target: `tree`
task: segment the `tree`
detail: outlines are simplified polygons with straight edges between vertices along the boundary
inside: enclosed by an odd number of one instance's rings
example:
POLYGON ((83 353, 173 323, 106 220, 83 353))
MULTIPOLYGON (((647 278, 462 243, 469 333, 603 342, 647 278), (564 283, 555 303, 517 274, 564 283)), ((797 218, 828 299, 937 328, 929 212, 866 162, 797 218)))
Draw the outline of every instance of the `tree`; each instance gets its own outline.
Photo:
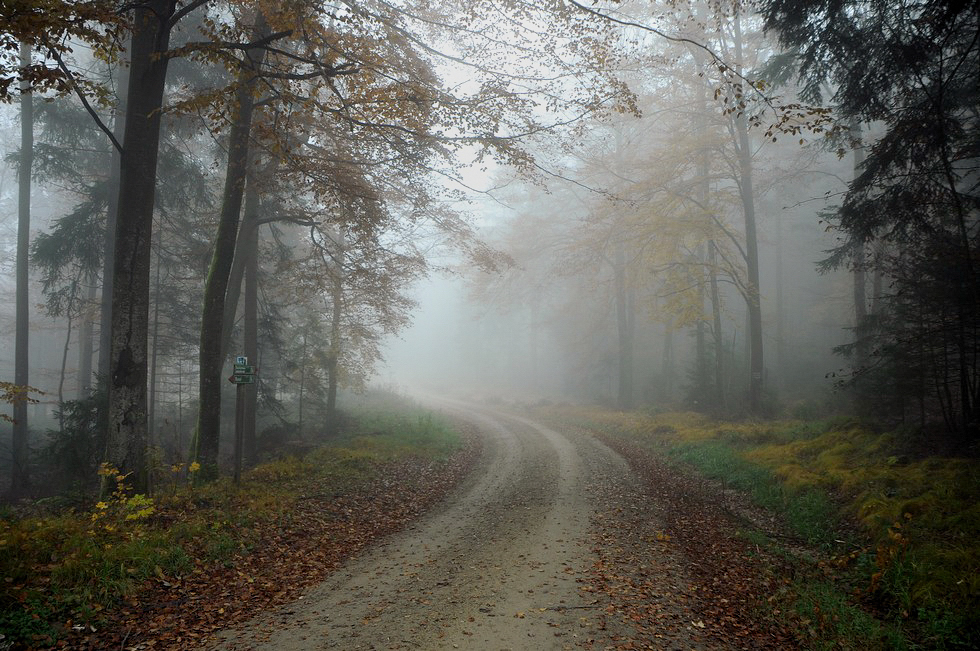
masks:
POLYGON ((73 44, 80 42, 89 43, 104 58, 112 58, 117 51, 118 36, 124 30, 125 20, 114 0, 52 0, 43 4, 18 2, 7 2, 0 6, 0 73, 0 101, 10 102, 14 94, 10 90, 19 82, 26 82, 38 94, 53 91, 59 95, 88 92, 103 98, 105 90, 72 72, 66 58, 72 51, 73 44), (22 44, 30 45, 39 57, 25 68, 17 59, 17 53, 22 44))
MULTIPOLYGON (((207 480, 217 478, 218 462, 223 355, 221 340, 227 288, 233 261, 245 188, 253 114, 255 109, 255 87, 260 77, 265 51, 248 49, 241 60, 228 144, 227 168, 218 227, 213 248, 213 254, 206 280, 200 342, 200 404, 198 418, 198 445, 197 458, 201 465, 201 478, 207 480)), ((256 10, 252 22, 252 42, 260 42, 270 37, 270 29, 263 15, 256 10)))
MULTIPOLYGON (((748 107, 743 107, 734 115, 735 136, 735 146, 738 158, 738 186, 743 208, 746 272, 745 296, 749 318, 750 357, 749 372, 749 410, 755 414, 760 413, 765 370, 763 345, 762 300, 760 289, 760 271, 753 176, 752 153, 748 130, 748 107)), ((736 72, 740 75, 744 67, 744 58, 740 17, 737 12, 734 16, 734 38, 733 42, 736 72)))
MULTIPOLYGON (((822 100, 828 86, 843 132, 851 122, 880 123, 884 134, 867 148, 861 172, 851 183, 833 222, 844 240, 824 263, 824 269, 850 266, 857 248, 871 245, 876 252, 866 264, 890 279, 891 291, 880 299, 881 310, 867 315, 857 332, 867 334, 866 346, 873 358, 855 380, 873 386, 864 405, 885 418, 889 411, 905 416, 909 400, 921 395, 920 421, 940 420, 965 443, 976 439, 977 419, 980 306, 976 262, 980 236, 980 197, 976 183, 980 134, 975 112, 980 96, 980 43, 977 38, 980 7, 973 3, 920 0, 857 2, 770 0, 762 5, 767 24, 795 54, 804 91, 812 101, 822 100)), ((853 353, 853 345, 840 348, 853 353)))
MULTIPOLYGON (((502 139, 497 132, 503 128, 532 132, 546 127, 533 123, 526 111, 531 105, 500 83, 508 78, 508 73, 480 67, 478 72, 494 79, 471 97, 460 97, 445 91, 435 69, 440 60, 462 62, 460 57, 435 50, 422 39, 437 24, 430 18, 423 19, 399 5, 365 3, 349 6, 345 22, 324 24, 316 13, 288 18, 303 21, 302 38, 288 40, 269 57, 269 69, 261 75, 269 99, 262 102, 277 106, 263 133, 261 124, 251 137, 264 142, 271 156, 280 158, 293 175, 311 181, 316 202, 344 206, 351 200, 342 196, 350 192, 357 201, 366 186, 369 194, 395 185, 394 179, 404 179, 399 188, 407 189, 414 220, 424 216, 431 198, 422 183, 437 162, 451 161, 451 152, 473 142, 513 163, 528 165, 528 155, 517 146, 520 131, 502 139), (370 184, 348 184, 351 167, 373 167, 370 184), (336 142, 353 137, 351 142, 338 146, 336 142)), ((219 411, 214 408, 221 377, 216 355, 205 364, 205 355, 212 356, 202 345, 202 400, 200 436, 208 465, 216 461, 219 411)), ((358 211, 346 217, 352 223, 341 228, 364 233, 377 232, 375 211, 358 211)), ((475 11, 456 24, 448 20, 441 24, 451 36, 476 34, 466 20, 486 22, 486 17, 475 11)), ((545 16, 569 18, 550 5, 537 13, 545 16)), ((440 227, 463 232, 458 221, 441 220, 440 227)), ((569 78, 561 84, 592 92, 597 89, 571 82, 569 78)), ((328 368, 334 369, 339 353, 333 350, 328 357, 328 368)), ((333 373, 329 395, 335 395, 337 373, 333 373)), ((215 311, 205 319, 205 327, 220 315, 215 311)), ((285 18, 278 14, 273 21, 278 28, 285 18)), ((471 44, 453 43, 453 47, 470 48, 471 44)), ((504 41, 484 39, 498 47, 504 41)), ((572 101, 584 101, 581 90, 572 101)), ((215 301, 221 294, 216 283, 215 301)), ((202 342, 213 339, 202 334, 202 342)), ((433 9, 447 12, 448 6, 433 9)))
POLYGON ((188 7, 178 12, 176 0, 149 0, 135 9, 130 54, 130 68, 125 117, 125 135, 121 146, 119 200, 114 255, 110 362, 108 384, 108 414, 107 459, 123 473, 133 473, 132 482, 135 491, 145 491, 148 480, 145 458, 147 439, 147 343, 149 314, 150 248, 163 96, 168 64, 170 31, 188 7))
MULTIPOLYGON (((21 82, 21 149, 19 162, 18 223, 16 282, 16 321, 15 384, 22 387, 29 386, 28 338, 29 334, 29 260, 32 164, 34 151, 33 135, 34 123, 33 90, 26 79, 21 82)), ((27 401, 22 400, 14 401, 12 445, 12 476, 11 493, 15 498, 26 494, 30 486, 29 465, 27 401)), ((20 61, 22 69, 27 69, 31 66, 32 46, 26 42, 20 46, 20 61)))
MULTIPOLYGON (((275 53, 282 68, 265 76, 270 96, 289 108, 275 128, 288 133, 292 124, 304 125, 323 119, 345 125, 359 146, 367 141, 376 157, 387 156, 408 168, 452 176, 451 153, 475 144, 500 159, 531 170, 536 162, 521 145, 521 139, 588 114, 629 106, 630 98, 624 86, 607 74, 608 43, 592 17, 570 11, 562 2, 550 1, 534 7, 515 2, 503 6, 516 20, 497 21, 497 2, 473 3, 451 20, 439 20, 459 11, 454 2, 421 13, 397 3, 343 3, 329 16, 317 5, 298 4, 269 11, 269 21, 283 28, 264 41, 245 43, 235 25, 225 21, 237 13, 232 10, 209 22, 202 41, 169 45, 174 28, 193 12, 218 5, 207 0, 148 0, 123 13, 107 2, 53 3, 44 14, 21 15, 15 7, 4 7, 9 34, 44 44, 54 66, 33 67, 28 73, 63 93, 75 92, 122 154, 115 247, 112 263, 112 311, 108 377, 108 459, 125 472, 132 472, 135 489, 145 488, 146 388, 150 250, 162 102, 169 61, 179 56, 205 62, 240 60, 228 53, 257 51, 295 32, 304 34, 275 53), (112 58, 124 24, 132 34, 123 142, 118 142, 87 99, 106 96, 105 92, 75 71, 67 57, 69 36, 98 45, 100 53, 112 58), (476 83, 449 90, 436 69, 450 61, 468 65, 476 83), (544 25, 567 47, 560 52, 536 36, 523 43, 513 35, 528 35, 524 23, 544 25), (312 87, 294 82, 337 77, 341 70, 351 77, 312 87), (468 56, 480 51, 480 61, 512 62, 510 69, 494 69, 468 56), (549 123, 538 119, 545 104, 559 114, 549 123), (553 63, 561 70, 557 75, 546 69, 553 63)), ((202 432, 210 466, 216 433, 202 432)), ((409 186, 421 197, 424 176, 417 176, 409 186)), ((277 152, 286 160, 294 148, 288 147, 277 152)), ((7 66, 0 66, 0 79, 9 79, 7 66)), ((308 138, 297 138, 303 145, 317 145, 308 138)), ((223 96, 220 88, 211 97, 223 96)))
POLYGON ((186 45, 175 51, 170 49, 171 32, 188 14, 206 4, 206 0, 196 0, 180 7, 175 0, 150 0, 134 10, 130 54, 130 69, 125 112, 125 135, 121 147, 118 217, 115 236, 115 258, 113 266, 111 344, 108 397, 109 432, 107 458, 121 471, 133 473, 133 487, 143 491, 147 484, 145 453, 147 441, 147 346, 149 326, 150 254, 163 99, 169 61, 176 56, 198 50, 210 53, 236 47, 246 50, 259 45, 216 42, 186 45))
MULTIPOLYGON (((46 310, 49 317, 69 317, 69 333, 66 339, 65 360, 74 321, 80 318, 78 390, 77 399, 85 399, 91 387, 93 355, 93 324, 96 320, 92 308, 97 290, 106 233, 105 214, 111 200, 112 184, 107 182, 106 168, 110 160, 110 148, 102 133, 92 129, 90 116, 72 97, 51 99, 40 106, 38 119, 43 128, 35 145, 34 177, 67 192, 76 202, 69 213, 55 220, 49 232, 39 234, 32 246, 32 262, 41 272, 43 291, 47 300, 46 310)), ((64 364, 60 386, 64 383, 64 364)))
MULTIPOLYGON (((259 241, 259 229, 258 225, 260 205, 259 193, 254 180, 247 183, 244 207, 243 226, 240 236, 244 235, 245 245, 239 248, 241 256, 245 258, 244 281, 244 310, 243 349, 245 354, 256 366, 259 362, 258 331, 259 241)), ((256 424, 258 388, 255 384, 245 386, 243 449, 239 451, 249 465, 256 463, 257 459, 256 424)), ((254 175, 255 167, 254 160, 251 167, 254 175)))
MULTIPOLYGON (((63 389, 67 358, 74 322, 80 318, 88 320, 87 313, 91 313, 91 295, 82 294, 85 288, 94 288, 94 279, 101 262, 101 247, 104 229, 100 221, 99 206, 94 206, 89 202, 82 202, 73 212, 58 220, 52 233, 39 233, 32 246, 32 262, 42 270, 43 291, 46 297, 46 311, 49 317, 65 317, 68 323, 58 394, 59 403, 64 401, 63 389)), ((83 344, 79 354, 80 375, 84 374, 86 353, 88 357, 88 374, 91 374, 91 333, 87 347, 83 344)), ((76 399, 81 400, 86 398, 87 391, 80 391, 76 399)))
MULTIPOLYGON (((115 240, 117 229, 119 205, 119 189, 121 174, 121 152, 118 147, 112 147, 111 152, 110 169, 108 189, 109 193, 106 215, 105 233, 103 243, 102 280, 100 306, 99 360, 98 374, 102 382, 108 382, 110 365, 112 308, 113 284, 115 276, 115 240)), ((128 93, 129 77, 120 64, 117 68, 117 92, 113 115, 113 137, 116 142, 123 142, 125 138, 125 99, 128 93)), ((108 421, 108 405, 107 398, 99 407, 102 411, 103 420, 108 421)))

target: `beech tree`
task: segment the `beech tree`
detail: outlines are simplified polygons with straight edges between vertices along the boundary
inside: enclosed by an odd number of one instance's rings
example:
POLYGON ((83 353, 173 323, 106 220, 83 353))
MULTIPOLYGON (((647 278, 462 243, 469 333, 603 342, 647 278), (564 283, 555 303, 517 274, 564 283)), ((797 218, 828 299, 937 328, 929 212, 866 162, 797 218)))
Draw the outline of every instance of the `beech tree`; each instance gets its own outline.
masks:
MULTIPOLYGON (((594 9, 630 37, 647 45, 642 36, 653 33, 662 47, 633 52, 645 72, 655 62, 670 61, 671 69, 629 77, 645 117, 612 121, 615 126, 597 125, 573 149, 569 184, 578 183, 584 197, 562 201, 563 211, 556 221, 576 224, 565 231, 574 243, 562 246, 577 272, 606 279, 600 290, 610 305, 596 299, 594 311, 618 322, 605 336, 624 345, 616 352, 620 405, 629 405, 631 367, 643 351, 626 354, 634 337, 653 338, 644 322, 652 318, 665 323, 668 332, 683 328, 693 330, 694 351, 688 403, 712 412, 733 407, 743 412, 760 412, 764 407, 763 308, 757 202, 794 172, 797 162, 778 172, 762 167, 765 182, 758 189, 754 176, 775 146, 771 141, 785 131, 797 136, 807 127, 820 128, 827 118, 825 109, 812 110, 794 100, 771 97, 764 82, 753 81, 758 65, 772 49, 760 38, 758 17, 750 19, 698 3, 676 3, 654 24, 641 15, 648 5, 639 4, 614 14, 594 9), (733 356, 735 336, 748 343, 744 364, 733 356), (745 304, 745 323, 729 312, 737 300, 745 304), (617 128, 634 131, 623 148, 618 146, 617 128), (630 304, 640 305, 638 322, 632 322, 630 304), (588 206, 588 215, 572 219, 579 205, 588 206), (742 23, 754 25, 747 35, 741 34, 742 23), (731 334, 726 344, 723 329, 731 334)), ((674 359, 672 337, 659 338, 667 361, 674 359)), ((523 223, 513 225, 536 243, 543 230, 529 236, 523 223)), ((515 257, 525 260, 518 240, 515 257)), ((532 285, 537 281, 532 272, 524 277, 532 285)), ((584 345, 568 354, 580 354, 584 345)))
MULTIPOLYGON (((232 52, 272 51, 272 44, 301 28, 306 40, 275 51, 280 62, 291 62, 293 70, 264 76, 282 82, 331 77, 331 71, 350 70, 350 82, 321 85, 316 92, 282 83, 268 92, 293 108, 287 117, 324 116, 346 124, 355 138, 373 137, 405 162, 421 159, 423 167, 434 162, 422 151, 450 153, 475 143, 508 163, 532 170, 537 162, 519 145, 522 138, 599 111, 631 107, 627 88, 608 73, 613 56, 602 25, 589 15, 552 0, 533 7, 515 3, 503 6, 516 20, 499 22, 496 2, 474 2, 460 15, 457 6, 429 7, 424 13, 395 3, 343 3, 326 13, 317 6, 290 6, 296 13, 264 7, 263 13, 277 31, 255 42, 244 42, 228 18, 237 12, 214 11, 203 40, 170 44, 175 28, 193 13, 219 6, 206 0, 146 0, 119 14, 111 3, 54 3, 45 14, 20 14, 15 6, 4 8, 10 30, 4 37, 27 35, 36 42, 52 41, 47 49, 53 64, 28 71, 54 89, 78 95, 117 149, 122 152, 113 277, 108 403, 110 429, 107 458, 124 472, 132 472, 135 489, 145 488, 146 390, 150 242, 163 98, 169 61, 177 56, 205 62, 230 61, 232 52), (106 96, 105 92, 70 68, 65 35, 96 44, 107 57, 115 57, 124 27, 131 35, 124 135, 120 143, 87 100, 106 96), (449 91, 439 78, 438 65, 463 64, 472 74, 472 82, 449 91), (549 40, 567 44, 562 52, 551 47, 533 28, 547 29, 549 40), (552 121, 542 120, 540 108, 552 109, 552 121), (491 60, 508 63, 497 69, 484 63, 491 60)), ((448 163, 428 171, 454 177, 448 163)))
MULTIPOLYGON (((392 184, 391 173, 404 180, 400 189, 409 191, 416 213, 428 203, 428 190, 422 185, 436 157, 448 162, 453 150, 467 143, 477 143, 510 162, 528 166, 528 156, 516 145, 518 132, 501 139, 498 134, 507 118, 527 132, 547 127, 529 119, 530 102, 497 85, 482 87, 472 98, 449 95, 439 84, 434 66, 440 59, 459 62, 458 57, 435 51, 411 30, 430 30, 433 24, 398 6, 368 4, 348 7, 345 22, 325 24, 316 12, 301 15, 278 13, 268 19, 284 35, 296 21, 303 25, 301 39, 287 40, 269 56, 268 69, 260 75, 266 102, 278 107, 272 117, 251 136, 266 143, 271 156, 281 158, 292 174, 312 180, 314 198, 321 201, 345 183, 329 170, 337 168, 336 151, 348 158, 347 166, 375 167, 380 191, 392 184), (342 136, 344 129, 354 133, 354 144, 338 148, 329 143, 342 136), (381 28, 383 36, 363 36, 381 28), (322 124, 339 125, 324 133, 322 124)), ((207 312, 202 333, 202 406, 199 424, 202 460, 211 475, 217 458, 221 374, 219 354, 205 349, 204 342, 214 339, 205 333, 228 311, 214 309, 207 312)), ((227 274, 224 268, 209 277, 216 285, 211 301, 223 300, 222 285, 227 274)), ((354 231, 374 228, 368 212, 353 217, 354 231)), ((580 85, 574 101, 587 102, 581 88, 593 93, 602 86, 580 85)), ((449 30, 450 36, 470 32, 465 23, 449 30)), ((226 183, 241 199, 241 183, 232 183, 230 174, 226 183)), ((499 81, 512 74, 480 69, 499 81)), ((226 202, 227 216, 237 215, 239 207, 226 202)), ((465 231, 458 220, 450 228, 456 236, 465 231)), ((555 17, 555 7, 549 6, 537 14, 555 17)), ((218 240, 230 244, 222 249, 229 252, 232 239, 227 233, 218 240)), ((473 14, 463 18, 485 22, 487 18, 473 14)), ((568 88, 571 77, 562 83, 568 88)))
MULTIPOLYGON (((247 49, 240 62, 235 100, 231 108, 231 128, 228 141, 227 165, 218 228, 214 241, 212 258, 206 279, 200 343, 200 378, 197 457, 202 467, 201 476, 205 479, 216 478, 218 471, 220 404, 223 358, 220 344, 223 326, 224 304, 237 239, 249 157, 249 143, 256 93, 254 88, 259 78, 265 50, 247 49)), ((256 11, 251 22, 252 42, 262 41, 270 37, 270 29, 263 15, 256 11)))
MULTIPOLYGON (((21 149, 18 168, 19 187, 18 192, 18 222, 16 280, 16 339, 14 384, 20 387, 29 387, 28 339, 29 335, 29 291, 28 284, 31 201, 31 184, 34 149, 34 124, 33 89, 28 79, 23 79, 20 84, 21 100, 20 120, 21 124, 21 149)), ((16 498, 25 494, 30 487, 29 464, 27 400, 19 399, 13 404, 12 475, 11 494, 16 498)), ((20 63, 23 70, 30 69, 32 60, 32 47, 27 41, 20 46, 20 63)))

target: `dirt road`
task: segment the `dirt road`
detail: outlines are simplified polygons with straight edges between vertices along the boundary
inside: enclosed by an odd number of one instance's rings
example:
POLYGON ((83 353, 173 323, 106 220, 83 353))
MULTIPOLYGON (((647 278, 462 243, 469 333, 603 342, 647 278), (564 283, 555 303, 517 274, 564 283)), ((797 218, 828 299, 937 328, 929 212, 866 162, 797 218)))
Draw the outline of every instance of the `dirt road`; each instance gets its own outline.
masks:
MULTIPOLYGON (((623 640, 612 621, 607 622, 603 604, 588 586, 587 576, 596 560, 596 521, 624 515, 649 521, 653 514, 639 511, 646 500, 623 458, 587 435, 550 429, 523 417, 457 403, 442 402, 440 409, 475 423, 484 437, 484 457, 477 470, 443 505, 407 531, 397 534, 351 562, 296 602, 257 618, 245 627, 225 632, 217 649, 253 649, 490 649, 495 650, 606 648, 614 639, 623 640)), ((696 627, 678 626, 658 649, 699 649, 696 627)), ((665 564, 663 584, 682 591, 685 580, 671 564, 665 564)), ((677 609, 676 620, 685 620, 680 603, 664 607, 677 609)))

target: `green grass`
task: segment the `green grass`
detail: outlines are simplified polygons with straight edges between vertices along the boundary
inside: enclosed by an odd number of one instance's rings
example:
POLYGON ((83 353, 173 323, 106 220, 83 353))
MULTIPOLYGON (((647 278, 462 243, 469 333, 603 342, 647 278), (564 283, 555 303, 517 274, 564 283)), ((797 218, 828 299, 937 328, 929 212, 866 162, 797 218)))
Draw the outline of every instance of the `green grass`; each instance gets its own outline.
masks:
MULTIPOLYGON (((539 411, 545 418, 619 437, 747 495, 753 503, 780 516, 788 532, 812 547, 817 559, 834 564, 838 578, 818 589, 800 583, 793 588, 802 604, 840 611, 846 603, 853 613, 836 612, 817 637, 807 638, 812 648, 902 648, 899 638, 904 634, 920 648, 943 649, 980 647, 980 491, 980 463, 975 459, 921 456, 924 445, 906 430, 880 432, 850 420, 719 422, 700 414, 620 412, 567 406, 539 411), (874 605, 881 629, 876 627, 851 594, 855 588, 874 605), (849 646, 848 635, 865 640, 867 646, 849 646)), ((761 548, 787 557, 793 554, 759 534, 741 533, 761 548)), ((802 565, 810 561, 799 559, 801 573, 820 577, 802 565)))
POLYGON ((857 651, 882 650, 902 651, 910 648, 910 644, 898 627, 878 620, 855 605, 852 599, 835 584, 816 580, 798 581, 793 584, 794 607, 798 625, 808 648, 821 651, 829 651, 841 649, 857 651))
POLYGON ((347 448, 360 450, 378 460, 385 460, 401 456, 412 455, 437 460, 444 460, 459 448, 461 442, 458 434, 449 423, 420 408, 409 408, 395 412, 389 408, 375 408, 355 410, 353 414, 356 425, 330 445, 334 448, 347 448))
POLYGON ((809 544, 830 547, 834 545, 841 527, 838 509, 824 492, 814 488, 798 491, 788 490, 772 471, 741 457, 731 443, 719 441, 706 441, 699 443, 682 443, 670 447, 667 453, 670 458, 694 467, 704 476, 747 494, 755 505, 774 512, 782 516, 790 531, 809 544))

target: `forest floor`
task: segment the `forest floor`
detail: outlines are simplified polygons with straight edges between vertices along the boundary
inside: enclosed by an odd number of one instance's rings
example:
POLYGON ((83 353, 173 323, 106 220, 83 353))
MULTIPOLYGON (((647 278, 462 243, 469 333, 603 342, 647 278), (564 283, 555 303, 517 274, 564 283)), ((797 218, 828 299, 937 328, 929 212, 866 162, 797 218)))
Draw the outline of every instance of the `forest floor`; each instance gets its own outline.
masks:
POLYGON ((177 465, 153 499, 121 492, 106 502, 45 514, 0 512, 0 651, 47 648, 144 650, 153 649, 492 649, 842 649, 977 648, 977 546, 980 493, 975 459, 918 457, 904 451, 900 434, 867 430, 850 422, 719 422, 691 413, 647 414, 555 405, 517 411, 445 400, 433 400, 436 411, 380 399, 364 406, 342 435, 300 457, 273 460, 253 468, 239 487, 228 480, 196 486, 177 465))
MULTIPOLYGON (((143 642, 134 648, 197 648, 209 637, 212 647, 229 650, 370 649, 750 649, 796 648, 792 635, 773 620, 765 604, 781 583, 780 563, 736 535, 741 521, 753 513, 709 483, 692 478, 636 449, 614 450, 585 431, 570 427, 553 429, 516 415, 446 403, 445 409, 472 425, 480 441, 447 467, 445 479, 409 471, 402 477, 389 477, 342 509, 361 541, 379 536, 377 543, 341 563, 352 552, 335 537, 322 535, 325 507, 336 513, 337 505, 319 504, 298 516, 293 536, 261 550, 252 567, 230 569, 227 577, 199 583, 181 609, 191 615, 154 619, 152 601, 144 597, 142 610, 130 612, 126 624, 143 642), (422 488, 430 495, 445 493, 449 498, 406 527, 402 497, 422 488), (282 578, 269 590, 256 575, 282 578), (212 620, 202 611, 224 610, 212 620), (147 635, 154 628, 165 635, 147 635)), ((173 598, 161 590, 161 611, 172 608, 173 598)))
MULTIPOLYGON (((304 490, 280 516, 251 531, 233 533, 228 540, 229 549, 216 554, 192 549, 193 571, 178 576, 159 571, 110 612, 104 612, 99 626, 76 625, 63 632, 54 648, 87 650, 116 649, 134 651, 153 649, 202 649, 212 644, 218 631, 243 623, 265 611, 290 604, 302 604, 303 593, 316 586, 373 543, 405 528, 445 498, 470 472, 481 456, 481 438, 464 434, 464 446, 443 462, 409 454, 398 460, 377 465, 370 480, 349 491, 335 482, 322 485, 311 479, 303 482, 304 490), (237 541, 248 539, 246 550, 237 541), (209 555, 220 560, 205 560, 209 555)), ((236 527, 227 522, 213 523, 216 528, 236 527)), ((0 637, 0 651, 8 649, 0 637)))

